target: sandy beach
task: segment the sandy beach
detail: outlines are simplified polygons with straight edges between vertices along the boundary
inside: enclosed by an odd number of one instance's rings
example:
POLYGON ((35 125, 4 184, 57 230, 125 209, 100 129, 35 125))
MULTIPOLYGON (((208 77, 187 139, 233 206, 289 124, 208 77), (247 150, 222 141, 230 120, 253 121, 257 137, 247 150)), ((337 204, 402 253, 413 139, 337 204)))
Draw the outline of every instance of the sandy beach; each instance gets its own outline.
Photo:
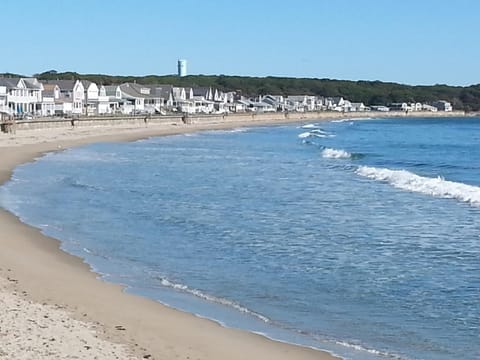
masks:
MULTIPOLYGON (((2 232, 0 239, 0 305, 3 310, 0 314, 0 359, 63 359, 67 358, 92 359, 261 359, 334 359, 331 354, 311 349, 273 341, 259 335, 223 327, 214 322, 166 307, 154 301, 123 292, 121 286, 101 281, 82 260, 61 251, 57 240, 42 235, 40 231, 26 225, 7 211, 0 210, 0 225, 2 232)), ((16 166, 33 160, 44 153, 95 142, 127 141, 156 136, 204 130, 292 122, 288 119, 271 120, 250 122, 206 123, 189 125, 175 124, 151 124, 147 126, 124 125, 116 127, 88 127, 22 130, 15 135, 0 133, 0 183, 7 181, 16 166)))

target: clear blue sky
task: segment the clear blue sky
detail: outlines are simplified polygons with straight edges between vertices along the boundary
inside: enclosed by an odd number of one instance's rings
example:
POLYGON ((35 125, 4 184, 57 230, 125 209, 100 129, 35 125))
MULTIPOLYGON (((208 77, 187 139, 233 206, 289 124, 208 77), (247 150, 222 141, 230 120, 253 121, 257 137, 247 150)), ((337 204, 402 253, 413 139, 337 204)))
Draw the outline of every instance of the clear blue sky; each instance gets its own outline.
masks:
POLYGON ((1 19, 0 72, 13 72, 28 75, 49 70, 122 75, 171 74, 176 72, 177 58, 188 59, 188 74, 216 74, 262 76, 279 76, 391 81, 410 84, 433 84, 468 85, 480 83, 480 0, 242 0, 137 0, 1 0, 1 19))

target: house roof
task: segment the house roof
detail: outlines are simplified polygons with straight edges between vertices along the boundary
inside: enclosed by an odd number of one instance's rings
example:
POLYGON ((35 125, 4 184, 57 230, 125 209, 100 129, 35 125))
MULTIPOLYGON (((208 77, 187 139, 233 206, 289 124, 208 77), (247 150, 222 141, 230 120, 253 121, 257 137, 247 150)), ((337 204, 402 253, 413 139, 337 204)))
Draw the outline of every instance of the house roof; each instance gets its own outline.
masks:
POLYGON ((151 87, 142 85, 135 83, 125 83, 120 85, 119 85, 122 92, 123 93, 128 97, 133 98, 155 98, 154 94, 152 94, 152 90, 151 87))
POLYGON ((192 88, 193 92, 193 96, 202 96, 207 97, 208 94, 211 89, 207 87, 194 87, 192 88))
POLYGON ((61 91, 73 91, 76 81, 74 80, 43 80, 41 81, 44 86, 47 84, 53 84, 58 85, 61 91))
POLYGON ((43 87, 44 91, 54 91, 56 86, 58 85, 55 84, 44 84, 43 87))
POLYGON ((27 88, 32 89, 41 90, 43 89, 43 85, 35 78, 22 78, 27 88))
POLYGON ((172 91, 173 97, 177 99, 177 98, 181 98, 181 94, 183 90, 184 91, 186 90, 182 87, 172 87, 172 91))
POLYGON ((105 90, 106 96, 110 96, 114 97, 116 96, 116 92, 118 87, 117 85, 111 85, 107 86, 104 86, 105 90))
POLYGON ((151 93, 152 95, 157 98, 168 99, 172 93, 173 89, 173 85, 153 85, 149 87, 152 89, 151 93))
POLYGON ((0 86, 5 86, 8 88, 16 88, 18 87, 18 83, 20 80, 20 78, 0 78, 0 86))

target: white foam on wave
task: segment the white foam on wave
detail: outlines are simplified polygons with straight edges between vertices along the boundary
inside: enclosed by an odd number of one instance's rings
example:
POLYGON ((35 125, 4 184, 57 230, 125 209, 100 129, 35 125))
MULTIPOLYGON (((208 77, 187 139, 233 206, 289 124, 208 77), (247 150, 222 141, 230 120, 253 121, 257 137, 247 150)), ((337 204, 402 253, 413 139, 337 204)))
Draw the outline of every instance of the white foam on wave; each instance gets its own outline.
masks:
POLYGON ((212 295, 206 294, 201 291, 196 289, 192 289, 185 285, 181 284, 172 283, 167 279, 161 277, 161 284, 166 287, 172 288, 172 289, 190 294, 207 301, 226 306, 233 308, 238 311, 242 313, 247 314, 256 318, 266 323, 270 323, 270 319, 260 314, 250 310, 230 300, 225 299, 216 297, 212 295))
POLYGON ((341 119, 331 120, 332 123, 336 123, 351 122, 354 120, 355 121, 362 121, 371 120, 374 118, 368 117, 353 117, 351 118, 345 118, 341 119))
POLYGON ((337 159, 349 159, 353 156, 348 152, 344 150, 340 150, 329 148, 325 148, 322 152, 322 157, 326 158, 337 159))
POLYGON ((361 166, 356 171, 357 174, 374 180, 386 182, 399 189, 420 193, 436 197, 454 199, 471 204, 473 206, 480 206, 480 187, 446 180, 441 177, 433 178, 420 176, 405 170, 394 170, 383 168, 378 168, 365 166, 361 166))
POLYGON ((316 124, 306 124, 302 126, 301 127, 301 128, 306 129, 315 129, 320 127, 316 124))
POLYGON ((304 132, 300 134, 299 133, 298 138, 306 138, 312 135, 311 134, 310 132, 304 132))
POLYGON ((323 130, 319 129, 314 129, 314 130, 306 132, 304 132, 298 135, 298 138, 300 138, 304 139, 310 137, 327 138, 331 138, 336 136, 328 133, 323 130))
POLYGON ((370 354, 381 356, 386 358, 395 359, 402 359, 402 357, 398 355, 378 350, 365 347, 361 345, 350 343, 343 341, 335 341, 336 344, 344 347, 353 349, 357 351, 364 352, 366 352, 370 354))
POLYGON ((313 134, 318 134, 329 135, 329 133, 322 129, 318 128, 317 129, 311 130, 310 133, 313 134))

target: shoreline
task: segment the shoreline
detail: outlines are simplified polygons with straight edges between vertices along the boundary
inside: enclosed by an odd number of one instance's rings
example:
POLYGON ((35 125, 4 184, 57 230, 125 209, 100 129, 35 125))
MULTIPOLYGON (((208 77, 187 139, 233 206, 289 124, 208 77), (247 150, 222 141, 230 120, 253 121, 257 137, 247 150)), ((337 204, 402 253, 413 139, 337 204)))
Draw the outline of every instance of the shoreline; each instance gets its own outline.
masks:
MULTIPOLYGON (((254 358, 301 359, 337 359, 332 355, 323 351, 273 340, 251 332, 224 327, 216 322, 168 307, 159 302, 125 292, 123 286, 103 281, 81 258, 69 254, 60 249, 60 241, 41 234, 40 230, 24 224, 16 216, 0 208, 0 225, 4 233, 0 240, 0 278, 13 282, 10 287, 11 292, 26 293, 26 298, 45 307, 60 307, 67 310, 72 318, 96 325, 102 339, 115 343, 124 344, 135 356, 153 359, 163 358, 234 359, 254 358)), ((142 124, 123 124, 115 127, 97 126, 79 126, 74 129, 56 128, 29 130, 21 130, 15 135, 0 134, 0 150, 6 154, 0 161, 0 185, 9 180, 16 166, 33 161, 46 153, 97 142, 128 142, 156 136, 163 136, 209 130, 220 130, 244 127, 290 124, 312 121, 326 121, 354 117, 343 114, 330 114, 321 118, 314 114, 302 114, 302 118, 285 118, 275 118, 220 122, 215 117, 211 123, 203 119, 188 125, 175 123, 151 123, 147 127, 142 124)), ((355 114, 360 119, 372 114, 355 114)), ((411 114, 407 117, 420 117, 422 114, 411 114)), ((443 113, 441 117, 460 115, 443 113)))
MULTIPOLYGON (((13 295, 23 294, 24 298, 40 306, 42 313, 49 313, 48 317, 53 318, 56 310, 51 308, 59 308, 69 313, 68 317, 94 326, 100 338, 113 345, 121 344, 126 346, 126 352, 119 358, 129 358, 129 352, 138 358, 158 359, 162 358, 221 359, 267 358, 288 359, 337 359, 324 351, 273 340, 265 336, 242 330, 225 327, 214 321, 165 306, 159 302, 125 292, 123 286, 103 281, 81 258, 68 254, 62 250, 60 241, 43 235, 39 230, 23 223, 14 215, 0 208, 0 224, 3 235, 0 239, 0 278, 11 283, 1 288, 0 293, 6 291, 13 295)), ((0 161, 0 184, 10 179, 14 169, 19 165, 33 161, 46 153, 97 142, 127 142, 157 136, 172 135, 207 130, 219 130, 241 127, 275 125, 300 122, 299 120, 281 119, 282 120, 255 121, 255 123, 235 122, 194 124, 180 126, 167 124, 138 128, 129 127, 102 129, 96 128, 52 131, 36 130, 26 130, 14 136, 0 134, 0 149, 6 155, 0 161)), ((73 353, 65 353, 58 358, 70 357, 73 353)), ((55 338, 61 339, 62 334, 54 334, 55 338)), ((32 349, 39 358, 39 349, 32 349)), ((25 333, 19 336, 26 337, 29 330, 25 329, 25 333)), ((32 346, 27 339, 25 346, 32 346)), ((91 348, 89 355, 95 354, 91 348)))

